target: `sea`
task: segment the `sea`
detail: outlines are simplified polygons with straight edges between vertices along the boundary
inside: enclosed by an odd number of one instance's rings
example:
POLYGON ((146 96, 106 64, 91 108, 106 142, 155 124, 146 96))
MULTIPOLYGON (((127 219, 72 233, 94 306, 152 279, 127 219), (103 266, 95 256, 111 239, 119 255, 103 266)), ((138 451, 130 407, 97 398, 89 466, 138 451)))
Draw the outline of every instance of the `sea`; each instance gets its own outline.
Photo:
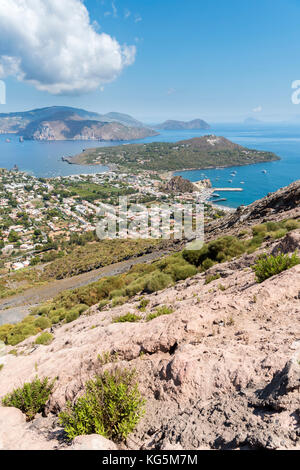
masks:
MULTIPOLYGON (((242 191, 234 192, 227 192, 217 191, 218 196, 213 198, 220 205, 235 208, 241 205, 247 205, 282 187, 287 185, 300 178, 300 125, 276 124, 269 125, 261 124, 248 126, 240 124, 213 124, 209 130, 203 130, 161 131, 160 135, 143 139, 138 141, 131 141, 126 143, 145 142, 174 142, 195 137, 200 137, 207 134, 213 134, 225 137, 236 143, 249 148, 274 152, 280 157, 280 161, 221 169, 215 169, 184 171, 175 173, 191 181, 198 181, 202 179, 209 178, 215 188, 242 188, 242 191)), ((28 141, 20 142, 18 136, 1 134, 0 139, 0 168, 12 169, 15 164, 20 170, 38 177, 47 177, 66 176, 76 174, 92 174, 105 172, 109 169, 103 166, 71 165, 62 161, 62 157, 73 156, 87 148, 125 144, 123 142, 67 141, 48 142, 28 141)))

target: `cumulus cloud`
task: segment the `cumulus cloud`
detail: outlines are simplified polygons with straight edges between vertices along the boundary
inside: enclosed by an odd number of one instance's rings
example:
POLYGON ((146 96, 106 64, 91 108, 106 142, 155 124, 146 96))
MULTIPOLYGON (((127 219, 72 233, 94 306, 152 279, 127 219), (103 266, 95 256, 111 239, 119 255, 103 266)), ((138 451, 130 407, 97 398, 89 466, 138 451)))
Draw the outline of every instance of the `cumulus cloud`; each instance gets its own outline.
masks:
POLYGON ((17 79, 34 85, 37 89, 54 94, 78 94, 95 90, 117 78, 123 69, 134 62, 136 50, 135 46, 120 45, 117 40, 104 33, 99 34, 90 20, 88 11, 80 0, 0 0, 0 79, 13 74, 17 79))
POLYGON ((258 113, 261 112, 263 108, 261 107, 263 106, 258 106, 252 110, 254 113, 258 113))

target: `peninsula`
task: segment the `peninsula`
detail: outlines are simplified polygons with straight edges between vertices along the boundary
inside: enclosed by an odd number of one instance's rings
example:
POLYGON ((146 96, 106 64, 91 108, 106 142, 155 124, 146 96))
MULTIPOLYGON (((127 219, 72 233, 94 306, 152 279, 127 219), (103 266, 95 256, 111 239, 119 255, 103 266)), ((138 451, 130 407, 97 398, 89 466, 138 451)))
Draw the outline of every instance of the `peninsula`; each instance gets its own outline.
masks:
POLYGON ((278 156, 271 152, 254 150, 246 148, 232 142, 226 138, 213 135, 207 135, 200 138, 195 138, 174 143, 165 143, 133 144, 110 147, 102 147, 87 149, 80 154, 73 157, 65 157, 64 161, 74 164, 97 165, 106 165, 134 171, 142 170, 159 172, 164 171, 172 171, 192 169, 198 169, 247 165, 257 163, 279 160, 278 156))

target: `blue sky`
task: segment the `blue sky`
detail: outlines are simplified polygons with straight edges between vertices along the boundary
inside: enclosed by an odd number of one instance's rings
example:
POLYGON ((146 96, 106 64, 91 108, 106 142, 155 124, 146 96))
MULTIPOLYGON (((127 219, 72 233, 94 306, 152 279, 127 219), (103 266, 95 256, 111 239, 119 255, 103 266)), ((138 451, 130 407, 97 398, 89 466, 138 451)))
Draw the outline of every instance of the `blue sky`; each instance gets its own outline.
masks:
MULTIPOLYGON (((249 116, 264 120, 285 120, 300 113, 300 107, 291 103, 292 82, 300 78, 300 0, 294 0, 118 0, 87 0, 83 3, 89 12, 91 25, 99 35, 105 33, 116 40, 119 45, 132 47, 127 50, 128 63, 123 62, 113 69, 103 71, 95 64, 82 85, 74 84, 74 93, 70 89, 65 93, 49 80, 55 81, 55 57, 51 56, 36 78, 37 63, 33 58, 41 51, 32 50, 32 56, 24 58, 25 52, 18 45, 13 44, 15 36, 11 38, 0 32, 0 56, 14 55, 26 64, 20 70, 20 61, 14 59, 13 66, 5 63, 3 76, 7 87, 7 105, 0 105, 0 112, 14 111, 57 104, 81 107, 100 112, 116 111, 128 113, 146 122, 157 122, 168 118, 181 119, 203 118, 211 122, 240 121, 249 116), (96 89, 88 84, 89 77, 97 83, 97 74, 102 77, 96 89), (54 94, 58 88, 61 94, 54 94), (104 76, 109 78, 102 83, 104 76), (15 73, 16 63, 19 68, 15 73)), ((11 11, 0 9, 0 28, 1 18, 7 22, 11 11)), ((70 26, 74 10, 70 9, 63 14, 70 15, 70 26)), ((64 41, 64 36, 56 33, 57 41, 64 41)), ((18 18, 14 18, 13 27, 18 28, 18 18)), ((71 80, 66 72, 61 81, 71 80)), ((2 0, 8 4, 19 0, 2 0)), ((97 63, 97 51, 102 50, 95 48, 95 58, 97 63)), ((67 0, 76 4, 80 0, 67 0)), ((70 68, 76 66, 71 62, 70 68)), ((79 55, 78 64, 82 60, 79 55)))

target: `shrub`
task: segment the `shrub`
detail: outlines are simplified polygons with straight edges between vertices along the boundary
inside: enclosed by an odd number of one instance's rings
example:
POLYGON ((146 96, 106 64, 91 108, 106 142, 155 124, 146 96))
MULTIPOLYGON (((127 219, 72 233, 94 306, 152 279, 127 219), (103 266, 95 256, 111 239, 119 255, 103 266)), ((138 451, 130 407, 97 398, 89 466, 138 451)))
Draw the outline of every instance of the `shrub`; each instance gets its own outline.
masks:
POLYGON ((126 296, 122 296, 118 297, 114 297, 111 304, 112 307, 119 306, 117 305, 122 305, 128 301, 128 297, 126 296))
POLYGON ((173 309, 164 305, 162 306, 157 308, 155 312, 149 314, 146 319, 148 321, 150 321, 160 316, 164 315, 168 315, 172 313, 173 313, 173 309))
POLYGON ((294 230, 300 227, 300 226, 299 222, 293 219, 290 219, 285 222, 285 228, 289 231, 294 230))
POLYGON ((256 263, 253 267, 254 273, 255 271, 257 281, 260 283, 269 278, 300 263, 300 259, 295 252, 290 258, 288 254, 281 253, 277 256, 271 256, 264 255, 259 258, 256 263))
POLYGON ((140 303, 138 307, 140 311, 144 312, 146 309, 146 308, 150 302, 150 300, 148 299, 141 299, 140 303))
POLYGON ((48 400, 53 388, 55 380, 49 383, 49 378, 45 377, 42 381, 37 376, 32 382, 26 383, 21 387, 14 390, 10 393, 5 396, 2 401, 3 406, 10 407, 14 407, 20 409, 24 413, 25 413, 28 421, 32 420, 36 414, 42 412, 48 400))
POLYGON ((152 293, 163 289, 167 287, 173 283, 172 277, 169 275, 164 273, 157 270, 152 273, 149 277, 144 288, 147 293, 152 293))
POLYGON ((197 274, 197 270, 196 267, 186 263, 185 265, 177 264, 172 265, 169 270, 170 274, 171 274, 174 281, 184 280, 197 274))
POLYGON ((219 279, 221 277, 220 274, 214 274, 216 275, 211 275, 207 276, 205 280, 205 284, 208 284, 214 281, 215 280, 219 279))
POLYGON ((240 240, 235 237, 229 236, 224 236, 205 245, 199 250, 184 250, 183 255, 184 259, 190 263, 196 266, 201 266, 202 270, 204 271, 211 267, 214 262, 220 263, 228 260, 234 257, 239 256, 245 252, 246 247, 244 242, 240 240))
POLYGON ((71 309, 66 315, 65 319, 66 323, 70 323, 79 318, 79 313, 77 309, 71 309))
POLYGON ((271 237, 274 239, 279 239, 283 237, 287 234, 287 229, 282 228, 280 229, 279 229, 275 231, 271 232, 271 237))
POLYGON ((261 224, 256 226, 255 225, 252 229, 252 232, 254 236, 259 235, 265 235, 266 231, 267 233, 267 228, 265 224, 261 224))
POLYGON ((48 328, 50 327, 52 323, 48 318, 44 317, 40 317, 36 319, 34 323, 35 326, 43 330, 48 328))
POLYGON ((46 345, 50 345, 53 340, 53 335, 47 332, 44 332, 36 338, 35 343, 35 344, 46 345))
POLYGON ((117 441, 125 440, 129 433, 133 431, 136 425, 143 414, 144 401, 141 397, 135 378, 135 371, 123 370, 117 368, 113 371, 105 371, 102 376, 96 376, 94 380, 91 380, 86 383, 86 392, 73 406, 68 402, 67 409, 59 415, 61 425, 64 427, 67 437, 71 440, 80 435, 96 433, 117 441))
POLYGON ((127 314, 113 318, 113 323, 124 322, 136 322, 142 319, 141 318, 141 317, 136 315, 133 313, 127 313, 127 314))

